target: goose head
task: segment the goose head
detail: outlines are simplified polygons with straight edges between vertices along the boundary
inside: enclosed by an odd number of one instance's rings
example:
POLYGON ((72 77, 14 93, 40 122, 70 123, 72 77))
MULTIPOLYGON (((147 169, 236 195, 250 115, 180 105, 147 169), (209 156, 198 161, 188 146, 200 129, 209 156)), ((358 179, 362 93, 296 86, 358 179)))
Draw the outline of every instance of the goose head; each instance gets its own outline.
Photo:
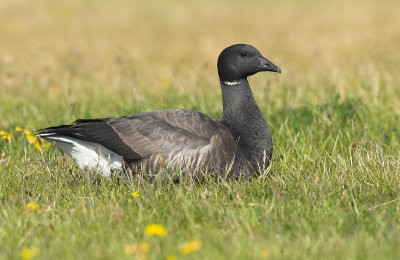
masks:
POLYGON ((235 44, 224 49, 219 56, 217 64, 219 77, 221 81, 235 81, 245 79, 249 76, 262 71, 269 71, 281 73, 281 69, 275 65, 267 59, 254 47, 250 45, 246 44, 235 44))

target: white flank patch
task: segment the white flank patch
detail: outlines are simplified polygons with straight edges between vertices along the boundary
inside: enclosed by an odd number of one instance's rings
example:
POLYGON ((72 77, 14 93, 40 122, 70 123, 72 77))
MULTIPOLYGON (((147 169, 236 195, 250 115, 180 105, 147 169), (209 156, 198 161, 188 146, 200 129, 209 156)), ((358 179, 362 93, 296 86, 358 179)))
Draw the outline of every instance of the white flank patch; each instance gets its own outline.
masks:
POLYGON ((62 136, 46 136, 47 134, 39 135, 45 138, 50 141, 55 141, 57 147, 73 159, 77 164, 81 170, 92 170, 96 171, 100 173, 105 177, 110 176, 111 170, 122 170, 121 156, 113 152, 101 145, 96 143, 91 142, 70 137, 62 136))
POLYGON ((223 83, 229 86, 232 86, 237 85, 241 82, 237 81, 224 81, 223 83))

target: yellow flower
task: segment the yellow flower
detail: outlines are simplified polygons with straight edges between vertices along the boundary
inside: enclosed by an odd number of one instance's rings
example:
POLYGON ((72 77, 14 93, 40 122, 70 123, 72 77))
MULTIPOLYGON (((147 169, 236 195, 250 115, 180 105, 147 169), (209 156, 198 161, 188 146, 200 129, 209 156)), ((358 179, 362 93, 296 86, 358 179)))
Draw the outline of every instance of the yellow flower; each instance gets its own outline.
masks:
POLYGON ((135 249, 133 245, 125 245, 123 248, 124 253, 128 255, 130 255, 134 253, 135 251, 135 249))
POLYGON ((150 251, 151 249, 151 247, 149 243, 140 243, 138 244, 137 245, 137 250, 141 252, 146 253, 150 251))
POLYGON ((136 192, 132 192, 131 195, 132 197, 136 197, 140 195, 140 191, 134 191, 136 192))
POLYGON ((19 126, 18 125, 15 129, 16 131, 21 132, 23 131, 21 127, 19 126))
POLYGON ((31 131, 30 131, 26 129, 25 128, 24 133, 27 135, 31 135, 31 131))
POLYGON ((37 137, 33 136, 29 134, 27 134, 26 137, 29 143, 33 144, 37 141, 37 137))
POLYGON ((6 131, 2 130, 0 132, 1 138, 2 140, 6 140, 6 138, 9 142, 10 141, 13 139, 13 134, 10 133, 6 131))
POLYGON ((264 250, 266 249, 262 250, 261 249, 260 256, 261 258, 265 259, 269 257, 271 253, 271 251, 269 250, 264 250))
POLYGON ((161 225, 157 224, 148 224, 145 228, 145 233, 150 236, 155 236, 164 237, 167 233, 167 231, 165 227, 161 225))
POLYGON ((35 147, 37 150, 41 150, 41 147, 39 142, 37 142, 35 143, 35 147))
POLYGON ((151 247, 149 243, 139 243, 135 245, 125 245, 123 249, 124 253, 128 255, 130 255, 134 253, 148 253, 151 249, 151 247))
POLYGON ((37 211, 38 213, 42 213, 41 212, 39 205, 34 203, 35 202, 29 202, 26 206, 25 214, 28 214, 28 212, 33 211, 37 211))
POLYGON ((39 209, 39 206, 36 204, 32 202, 29 202, 26 206, 26 208, 31 210, 35 210, 39 209))
POLYGON ((166 260, 177 260, 177 257, 176 256, 172 254, 172 255, 167 256, 166 260))
POLYGON ((202 244, 200 240, 196 239, 194 239, 190 241, 183 244, 180 248, 181 253, 184 255, 186 255, 192 252, 196 251, 200 248, 202 244))
POLYGON ((33 257, 38 255, 39 254, 39 250, 37 248, 33 247, 31 248, 24 248, 26 249, 22 250, 21 255, 22 259, 27 260, 31 259, 33 257))

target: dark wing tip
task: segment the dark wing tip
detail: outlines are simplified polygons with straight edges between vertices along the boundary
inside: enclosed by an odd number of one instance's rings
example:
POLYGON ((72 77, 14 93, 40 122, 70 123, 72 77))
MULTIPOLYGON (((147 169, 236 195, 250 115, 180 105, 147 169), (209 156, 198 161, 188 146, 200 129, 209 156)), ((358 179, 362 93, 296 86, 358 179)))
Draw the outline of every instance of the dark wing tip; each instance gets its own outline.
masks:
POLYGON ((37 130, 36 129, 35 135, 48 134, 56 134, 65 129, 72 127, 74 125, 61 125, 59 126, 54 126, 41 129, 37 130))
POLYGON ((57 135, 58 134, 60 135, 73 132, 77 132, 74 130, 74 126, 76 126, 80 124, 87 123, 103 122, 108 118, 100 118, 98 119, 79 119, 73 122, 72 124, 66 125, 53 126, 37 130, 35 134, 35 135, 48 134, 53 134, 57 135))

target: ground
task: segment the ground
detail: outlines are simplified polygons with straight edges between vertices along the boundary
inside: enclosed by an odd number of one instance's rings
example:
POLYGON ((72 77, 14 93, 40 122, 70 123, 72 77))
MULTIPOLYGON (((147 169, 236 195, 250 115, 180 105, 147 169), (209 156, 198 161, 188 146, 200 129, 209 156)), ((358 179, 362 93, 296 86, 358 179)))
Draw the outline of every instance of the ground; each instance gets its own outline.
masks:
POLYGON ((0 259, 116 259, 263 259, 396 259, 400 253, 400 158, 399 151, 400 129, 400 62, 399 5, 397 0, 377 1, 240 1, 134 1, 19 0, 0 2, 0 209, 0 259), (78 118, 118 116, 149 110, 172 108, 192 108, 221 119, 222 103, 215 61, 220 51, 232 43, 248 43, 257 47, 262 54, 282 69, 282 74, 261 73, 249 78, 255 97, 270 126, 274 142, 274 154, 271 166, 259 177, 245 181, 231 181, 219 178, 197 183, 182 178, 181 183, 165 182, 151 183, 129 179, 101 179, 82 177, 72 161, 56 149, 37 142, 33 135, 35 130, 52 125, 70 123, 78 118))

